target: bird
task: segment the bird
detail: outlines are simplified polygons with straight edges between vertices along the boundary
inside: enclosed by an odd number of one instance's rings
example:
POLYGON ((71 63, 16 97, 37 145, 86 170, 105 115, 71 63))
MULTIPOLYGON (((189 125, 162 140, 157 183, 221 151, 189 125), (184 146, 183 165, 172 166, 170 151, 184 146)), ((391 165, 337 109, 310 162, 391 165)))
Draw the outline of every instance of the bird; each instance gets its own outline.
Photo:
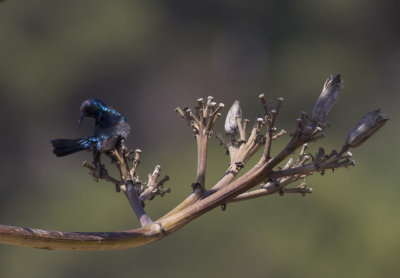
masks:
POLYGON ((106 153, 120 146, 122 140, 126 139, 130 132, 130 126, 126 121, 125 117, 113 108, 107 105, 99 99, 90 98, 82 102, 80 109, 81 114, 78 122, 79 127, 85 117, 94 118, 95 122, 94 132, 93 135, 84 138, 68 139, 55 139, 51 140, 53 147, 53 153, 58 157, 63 157, 83 150, 92 151, 96 168, 100 166, 100 153, 106 153))

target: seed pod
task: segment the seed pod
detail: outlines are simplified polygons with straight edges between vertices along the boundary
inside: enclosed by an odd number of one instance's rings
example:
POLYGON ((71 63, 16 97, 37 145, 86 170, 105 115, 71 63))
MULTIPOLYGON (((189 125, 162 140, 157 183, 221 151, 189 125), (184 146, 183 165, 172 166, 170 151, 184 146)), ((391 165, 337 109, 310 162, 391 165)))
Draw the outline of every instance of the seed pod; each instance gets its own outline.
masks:
POLYGON ((384 125, 388 119, 387 116, 381 113, 381 108, 376 110, 372 111, 363 116, 363 117, 349 133, 346 139, 346 147, 356 147, 360 145, 365 141, 384 125))
POLYGON ((231 107, 226 117, 225 125, 225 129, 226 133, 231 133, 229 134, 237 133, 238 127, 238 125, 236 119, 237 115, 242 121, 242 112, 238 100, 236 100, 231 107))
POLYGON ((337 74, 334 78, 332 74, 324 83, 323 89, 316 103, 313 108, 310 119, 314 123, 324 123, 329 113, 338 100, 340 90, 343 86, 343 80, 340 79, 340 74, 337 74))

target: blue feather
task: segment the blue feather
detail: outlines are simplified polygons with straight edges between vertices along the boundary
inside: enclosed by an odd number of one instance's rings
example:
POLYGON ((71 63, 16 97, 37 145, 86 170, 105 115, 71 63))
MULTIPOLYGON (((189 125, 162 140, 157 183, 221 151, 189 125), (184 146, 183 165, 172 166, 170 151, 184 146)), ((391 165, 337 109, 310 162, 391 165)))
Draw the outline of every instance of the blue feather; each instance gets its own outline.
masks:
POLYGON ((130 131, 130 126, 126 121, 125 117, 113 108, 105 104, 101 100, 95 99, 88 99, 83 102, 80 107, 81 115, 81 119, 88 117, 94 118, 95 122, 95 126, 93 135, 85 138, 73 139, 56 139, 51 141, 54 148, 53 153, 59 156, 64 156, 81 150, 85 150, 97 152, 102 151, 109 151, 113 148, 115 148, 121 138, 125 139, 128 135, 130 131), (101 147, 106 140, 107 142, 101 149, 101 147))

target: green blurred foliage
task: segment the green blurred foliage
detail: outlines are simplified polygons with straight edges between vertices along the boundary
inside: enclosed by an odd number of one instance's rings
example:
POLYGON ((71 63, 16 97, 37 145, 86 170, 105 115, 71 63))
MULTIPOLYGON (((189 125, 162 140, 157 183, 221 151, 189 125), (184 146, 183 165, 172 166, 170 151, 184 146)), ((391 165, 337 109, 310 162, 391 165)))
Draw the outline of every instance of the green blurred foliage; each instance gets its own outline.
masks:
MULTIPOLYGON (((399 115, 400 34, 399 3, 393 0, 301 1, 147 1, 141 0, 89 1, 7 0, 0 5, 0 116, 2 156, 1 160, 0 223, 47 229, 75 231, 104 231, 130 229, 139 225, 123 195, 114 193, 112 186, 103 182, 95 183, 80 166, 81 161, 90 159, 88 152, 61 159, 52 156, 49 140, 56 137, 77 137, 90 133, 92 122, 86 121, 81 129, 77 128, 79 104, 88 97, 100 98, 126 115, 134 130, 127 143, 144 151, 139 173, 144 177, 158 163, 170 178, 171 195, 148 203, 146 208, 153 219, 161 216, 189 194, 196 170, 195 142, 190 131, 173 111, 176 106, 194 105, 196 98, 211 95, 228 106, 236 99, 240 100, 246 118, 253 119, 261 110, 256 96, 262 91, 269 98, 284 97, 286 101, 277 126, 291 131, 299 111, 310 111, 328 74, 341 72, 346 86, 332 115, 328 138, 313 145, 315 150, 321 143, 328 150, 341 147, 347 132, 364 113, 381 106, 391 120, 378 134, 354 152, 357 167, 310 178, 308 182, 315 192, 307 196, 272 196, 228 206, 227 211, 213 210, 162 241, 138 249, 106 252, 75 252, 38 250, 12 246, 0 246, 0 277, 244 277, 397 277, 396 262, 400 254, 399 190, 395 167, 399 164, 399 131, 395 128, 399 115)), ((210 187, 221 175, 229 161, 213 138, 210 146, 207 182, 210 187)), ((287 137, 274 145, 274 153, 283 145, 287 137)))

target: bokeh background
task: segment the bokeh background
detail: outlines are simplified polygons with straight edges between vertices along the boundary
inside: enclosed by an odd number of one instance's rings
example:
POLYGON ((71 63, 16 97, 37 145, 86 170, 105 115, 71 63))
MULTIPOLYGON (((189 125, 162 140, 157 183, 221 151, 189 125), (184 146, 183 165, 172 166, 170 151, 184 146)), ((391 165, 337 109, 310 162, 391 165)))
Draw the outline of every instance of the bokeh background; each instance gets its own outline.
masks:
MULTIPOLYGON (((144 177, 158 163, 171 178, 168 184, 173 190, 168 197, 155 199, 146 206, 152 218, 160 217, 191 192, 190 184, 195 180, 196 148, 191 131, 173 110, 177 106, 194 106, 196 98, 211 95, 228 106, 236 99, 240 100, 245 117, 252 119, 262 110, 257 97, 261 92, 271 99, 284 96, 285 102, 277 127, 291 130, 300 111, 310 111, 329 73, 341 73, 346 86, 330 118, 331 125, 327 138, 314 145, 340 149, 347 133, 365 112, 381 107, 391 120, 377 135, 353 152, 357 167, 310 178, 308 182, 315 192, 305 197, 291 195, 270 197, 229 205, 226 212, 217 209, 203 216, 161 241, 138 249, 103 252, 48 251, 0 245, 0 277, 328 277, 398 277, 398 259, 400 255, 399 189, 397 171, 400 156, 398 123, 400 98, 400 21, 398 0, 232 1, 214 0, 192 1, 101 0, 91 1, 10 0, 0 3, 0 143, 1 147, 0 223, 45 229, 75 231, 106 231, 130 229, 139 226, 124 196, 115 192, 113 187, 104 182, 95 183, 80 163, 91 158, 87 152, 60 159, 52 154, 50 139, 61 137, 77 137, 90 134, 93 124, 89 119, 78 129, 79 105, 86 98, 95 97, 118 109, 126 116, 133 129, 127 144, 144 152, 139 172, 144 177)), ((207 182, 210 187, 222 174, 228 162, 223 150, 212 138, 209 153, 207 182)), ((289 138, 283 138, 273 146, 275 153, 289 138)))

